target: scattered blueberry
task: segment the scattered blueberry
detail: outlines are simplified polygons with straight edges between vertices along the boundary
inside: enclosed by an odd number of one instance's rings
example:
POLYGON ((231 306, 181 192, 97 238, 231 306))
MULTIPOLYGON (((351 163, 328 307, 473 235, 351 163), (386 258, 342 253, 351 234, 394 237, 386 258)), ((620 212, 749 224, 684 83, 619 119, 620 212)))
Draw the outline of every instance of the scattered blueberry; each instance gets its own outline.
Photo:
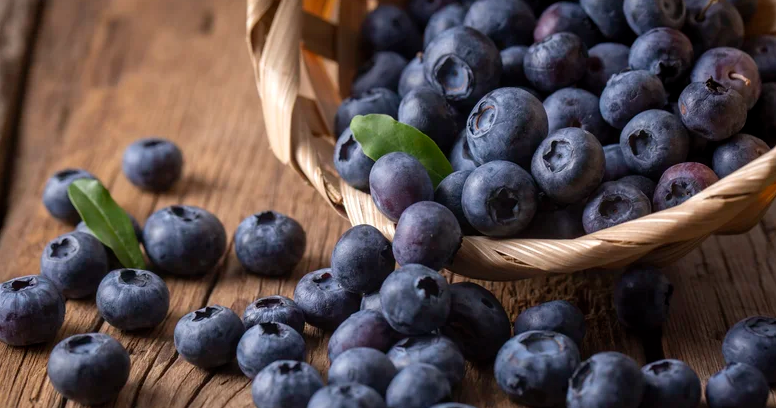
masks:
POLYGON ((121 330, 132 330, 152 328, 158 325, 166 318, 170 301, 170 295, 166 284, 161 278, 152 272, 136 269, 120 269, 110 272, 99 285, 96 296, 96 305, 101 315, 106 322, 121 330))
POLYGON ((256 407, 267 408, 306 408, 313 395, 320 389, 324 387, 324 383, 316 369, 304 362, 285 360, 281 360, 272 363, 257 374, 251 385, 252 400, 256 407))
POLYGON ((467 10, 461 5, 455 3, 446 6, 435 13, 431 16, 425 28, 424 35, 424 47, 427 47, 432 40, 442 32, 450 28, 463 25, 464 18, 467 10))
POLYGON ((769 386, 763 374, 756 368, 743 363, 731 363, 709 378, 705 392, 706 399, 709 408, 765 408, 769 395, 769 386))
POLYGON ((171 141, 161 138, 148 138, 138 140, 127 147, 123 155, 122 168, 125 175, 133 184, 142 189, 157 192, 169 190, 181 177, 184 162, 181 150, 171 141))
POLYGON ((708 167, 699 163, 689 162, 675 165, 666 170, 661 177, 656 187, 653 199, 653 210, 657 212, 669 208, 676 206, 684 202, 693 196, 719 180, 716 174, 708 167))
POLYGON ((619 181, 630 184, 642 191, 648 198, 653 197, 656 186, 656 183, 652 180, 646 177, 639 175, 630 175, 619 179, 619 181))
POLYGON ((250 273, 267 276, 279 276, 288 274, 294 269, 301 259, 304 253, 306 245, 306 233, 300 224, 293 219, 275 211, 264 211, 245 218, 239 225, 235 233, 234 242, 236 255, 242 266, 250 273))
POLYGON ((399 268, 386 279, 380 290, 380 298, 383 315, 390 325, 401 334, 410 335, 416 335, 425 334, 437 329, 446 322, 449 314, 451 301, 449 288, 446 280, 437 272, 423 265, 409 264, 399 268))
MULTIPOLYGON (((422 37, 415 24, 405 11, 393 5, 380 5, 368 14, 362 22, 361 31, 361 40, 365 48, 370 51, 394 51, 410 59, 414 54, 422 49, 422 37)), ((337 133, 341 133, 341 129, 337 133)))
POLYGON ((354 313, 341 323, 332 334, 328 343, 328 354, 330 361, 336 360, 339 355, 348 350, 354 348, 366 347, 375 349, 385 353, 399 337, 398 333, 394 331, 380 311, 368 310, 363 310, 354 313))
POLYGON ((413 90, 424 88, 431 88, 425 78, 423 70, 422 53, 418 53, 406 66, 402 72, 398 84, 398 94, 400 98, 402 98, 413 90))
POLYGON ((375 163, 370 174, 370 188, 372 198, 377 208, 388 218, 394 222, 398 221, 405 209, 415 203, 422 201, 433 201, 433 185, 425 167, 411 155, 401 152, 392 152, 381 157, 375 163))
POLYGON ((477 0, 470 7, 464 19, 464 25, 475 29, 491 38, 498 48, 502 49, 516 45, 529 45, 532 41, 532 33, 536 24, 536 18, 530 7, 523 0, 512 0, 508 1, 498 0, 477 0))
POLYGON ((632 30, 638 35, 643 34, 651 29, 658 27, 667 27, 677 29, 681 29, 685 22, 686 8, 684 0, 667 0, 663 1, 641 0, 624 0, 623 5, 623 10, 627 21, 632 30))
POLYGON ((382 307, 380 301, 380 297, 379 292, 374 292, 369 294, 365 294, 362 298, 361 303, 360 310, 372 310, 380 312, 382 311, 382 307))
POLYGON ((639 408, 679 408, 696 407, 700 404, 701 396, 701 383, 697 375, 686 363, 676 360, 667 359, 651 363, 641 368, 644 375, 645 385, 644 398, 639 408))
POLYGON ((726 335, 722 347, 722 352, 727 363, 746 363, 760 370, 770 384, 776 381, 776 318, 762 316, 753 316, 740 321, 731 328, 726 335))
POLYGON ((758 68, 763 83, 776 81, 776 35, 762 35, 748 38, 743 44, 742 49, 752 57, 758 68))
POLYGON ((194 365, 203 368, 214 368, 230 362, 235 358, 237 346, 245 330, 243 323, 233 311, 220 305, 215 305, 202 308, 184 315, 175 326, 174 335, 175 348, 184 359, 194 365))
POLYGON ((26 346, 53 340, 64 321, 65 311, 65 301, 56 285, 46 278, 38 275, 30 275, 9 280, 0 285, 0 341, 12 346, 26 346))
POLYGON ((387 276, 394 270, 395 262, 391 242, 386 239, 381 232, 371 225, 363 224, 352 227, 342 235, 334 248, 331 259, 331 267, 332 273, 343 288, 351 292, 360 293, 367 293, 379 290, 380 286, 387 276))
POLYGON ((360 408, 364 407, 375 408, 385 408, 386 404, 381 395, 368 386, 356 383, 344 383, 346 384, 329 385, 320 389, 313 395, 306 408, 360 408))
POLYGON ((637 332, 646 333, 660 328, 668 317, 671 298, 673 293, 673 286, 661 271, 655 268, 635 266, 631 268, 621 275, 614 289, 614 303, 619 321, 629 329, 637 332))
POLYGON ((571 408, 605 407, 634 408, 639 407, 645 386, 645 381, 637 363, 629 357, 617 352, 603 352, 594 355, 579 366, 569 381, 569 386, 566 398, 566 407, 571 408))
POLYGON ((398 112, 398 120, 419 130, 432 139, 444 153, 449 151, 455 142, 455 139, 459 132, 457 120, 458 114, 442 95, 428 87, 409 92, 402 100, 398 112))
POLYGON ((717 176, 721 178, 725 177, 766 153, 771 149, 765 142, 758 138, 750 135, 741 133, 734 136, 716 147, 713 154, 712 167, 717 176))
POLYGON ((559 333, 568 336, 580 347, 586 332, 585 321, 585 317, 581 310, 570 302, 563 300, 556 300, 542 303, 527 309, 520 313, 515 321, 515 335, 531 331, 547 331, 559 333))
POLYGON ((585 231, 589 234, 636 219, 651 213, 650 199, 643 194, 639 189, 630 184, 617 181, 610 181, 602 184, 588 201, 583 212, 583 224, 585 231))
POLYGON ((450 162, 454 171, 472 171, 478 167, 479 165, 472 156, 469 148, 465 128, 459 136, 448 156, 450 162))
POLYGON ((303 310, 305 319, 308 324, 326 330, 334 330, 346 319, 352 314, 359 310, 360 302, 360 296, 344 289, 334 277, 331 270, 327 268, 308 273, 297 283, 294 293, 294 301, 303 310))
POLYGON ((244 311, 242 319, 247 330, 260 323, 276 322, 285 324, 296 330, 299 334, 303 334, 305 325, 304 311, 292 300, 284 296, 277 295, 260 298, 256 300, 248 305, 244 311))
POLYGON ((711 78, 726 88, 731 88, 742 95, 746 103, 747 109, 751 109, 760 97, 761 89, 761 80, 757 65, 753 59, 743 51, 729 47, 717 47, 709 50, 697 57, 696 63, 691 73, 691 82, 704 82, 711 78))
POLYGON ((625 161, 622 150, 619 144, 612 144, 603 146, 605 158, 605 169, 603 181, 613 181, 618 180, 626 176, 630 175, 630 171, 625 161))
POLYGON ((48 243, 44 249, 40 262, 41 275, 45 277, 55 284, 66 298, 82 298, 94 294, 102 279, 108 272, 108 258, 104 246, 98 239, 91 235, 76 231, 59 236, 48 243))
POLYGON ((631 46, 629 57, 629 68, 636 70, 646 70, 657 76, 663 83, 665 87, 669 88, 683 80, 689 74, 694 58, 692 43, 681 31, 666 27, 656 27, 639 36, 631 46))
POLYGON ((741 16, 733 5, 726 0, 687 0, 687 15, 686 22, 682 30, 690 40, 693 46, 694 52, 696 58, 708 50, 717 47, 729 47, 740 48, 744 40, 745 27, 741 16))
POLYGON ((745 101, 737 91, 727 87, 709 77, 705 82, 698 82, 692 83, 684 89, 679 97, 679 107, 682 123, 692 132, 711 141, 718 141, 726 139, 736 134, 744 127, 747 117, 747 107, 745 101))
POLYGON ((560 129, 571 127, 580 128, 592 134, 602 143, 607 141, 612 133, 612 129, 604 120, 600 113, 599 106, 599 98, 590 92, 577 88, 563 88, 551 94, 544 100, 543 105, 546 111, 549 125, 548 129, 550 134, 560 129))
POLYGON ((600 97, 600 108, 603 118, 612 126, 621 130, 637 114, 650 109, 662 109, 667 103, 667 95, 662 83, 658 77, 648 71, 641 70, 627 71, 615 75, 610 78, 600 97))
POLYGON ((395 92, 397 91, 402 73, 408 62, 403 56, 395 52, 387 51, 376 52, 369 60, 359 67, 351 87, 351 91, 353 95, 360 95, 371 89, 378 88, 385 88, 395 92))
POLYGON ((244 333, 237 346, 236 353, 238 363, 241 370, 248 378, 253 378, 263 369, 273 362, 281 360, 291 360, 300 361, 304 360, 306 348, 304 340, 300 333, 291 327, 282 323, 270 322, 266 323, 258 323, 244 333))
POLYGON ((533 33, 535 42, 538 42, 550 35, 561 32, 570 32, 580 37, 587 47, 592 47, 601 41, 601 34, 595 24, 586 13, 582 7, 577 3, 562 1, 550 5, 541 15, 536 23, 536 27, 533 33))
POLYGON ((541 41, 530 46, 524 58, 524 73, 533 87, 542 92, 551 92, 574 84, 582 79, 587 73, 588 49, 578 35, 568 32, 560 32, 548 36, 541 41))
POLYGON ((690 138, 681 120, 671 113, 663 110, 647 110, 636 115, 623 129, 620 136, 620 145, 626 165, 632 172, 658 180, 664 171, 673 165, 684 162, 687 158, 690 147, 690 138))
POLYGON ((448 379, 451 385, 459 384, 464 378, 465 361, 462 353, 457 345, 450 339, 444 336, 436 335, 426 335, 415 337, 410 337, 401 340, 388 350, 387 356, 399 371, 415 363, 423 363, 432 365, 439 369, 448 379))
POLYGON ((57 172, 48 179, 45 185, 43 193, 43 204, 51 215, 55 218, 64 222, 75 225, 81 220, 80 215, 70 201, 67 190, 69 186, 74 180, 83 179, 96 179, 93 175, 86 171, 81 169, 65 169, 57 172))
POLYGON ((338 108, 334 119, 335 125, 335 131, 337 135, 342 135, 349 126, 352 119, 357 115, 378 114, 385 114, 395 118, 397 117, 400 100, 399 96, 393 91, 385 88, 374 88, 357 95, 344 99, 338 108))
POLYGON ((449 399, 451 392, 451 386, 448 380, 442 372, 432 365, 420 363, 416 363, 406 367, 399 372, 390 383, 386 393, 386 403, 389 408, 424 408, 449 399))
POLYGON ((435 270, 440 270, 452 263, 454 257, 461 245, 463 237, 461 229, 455 216, 450 210, 443 205, 432 201, 424 201, 412 205, 403 212, 397 224, 393 241, 393 253, 398 265, 420 264, 435 270))
POLYGON ((382 395, 384 395, 391 381, 395 376, 398 371, 389 358, 382 352, 372 348, 359 347, 347 350, 343 352, 335 359, 332 362, 328 372, 328 380, 330 384, 344 384, 353 382, 366 385, 372 388, 382 395))
POLYGON ((610 77, 627 69, 630 50, 628 46, 617 43, 602 43, 593 47, 588 50, 587 70, 586 74, 582 79, 579 84, 582 88, 596 95, 601 95, 610 77))

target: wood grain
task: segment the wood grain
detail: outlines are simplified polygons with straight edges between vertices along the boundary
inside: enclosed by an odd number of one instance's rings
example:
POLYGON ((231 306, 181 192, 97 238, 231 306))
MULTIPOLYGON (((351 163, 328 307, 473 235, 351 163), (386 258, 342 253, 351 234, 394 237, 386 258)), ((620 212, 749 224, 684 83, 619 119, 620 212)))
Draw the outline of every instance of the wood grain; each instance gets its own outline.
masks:
MULTIPOLYGON (((42 187, 48 175, 65 166, 83 167, 95 173, 109 187, 117 201, 142 222, 154 210, 178 203, 202 206, 218 215, 231 235, 242 217, 270 208, 294 216, 307 230, 308 247, 303 261, 289 278, 264 279, 244 273, 231 250, 215 270, 197 280, 163 276, 171 290, 171 309, 162 326, 148 332, 122 333, 101 321, 91 300, 68 301, 66 321, 58 339, 77 333, 98 330, 114 335, 131 352, 132 368, 129 382, 111 407, 251 407, 249 382, 233 364, 214 371, 199 370, 180 359, 172 343, 173 326, 183 314, 207 304, 222 304, 240 313, 253 298, 279 293, 290 296, 297 280, 310 271, 327 266, 333 245, 348 225, 293 171, 277 163, 266 142, 248 57, 243 44, 243 2, 215 0, 123 0, 105 1, 71 0, 46 3, 21 118, 7 221, 0 236, 1 279, 37 273, 39 256, 46 242, 72 228, 51 220, 40 203, 42 187), (154 133, 174 140, 182 147, 186 161, 183 180, 171 191, 159 196, 136 190, 120 173, 122 149, 135 139, 154 133)), ((689 360, 704 378, 721 366, 718 340, 729 323, 754 312, 775 314, 774 301, 764 294, 776 287, 773 258, 768 256, 776 236, 776 214, 772 211, 760 228, 746 236, 715 238, 668 273, 678 290, 664 342, 666 354, 689 360), (722 311, 729 313, 728 322, 720 318, 722 311), (719 289, 719 298, 709 294, 719 289), (739 255, 747 260, 732 261, 739 255)), ((583 357, 602 350, 619 350, 645 362, 642 341, 622 331, 614 315, 610 293, 616 274, 593 271, 512 283, 479 282, 500 297, 512 319, 525 308, 551 299, 567 299, 579 305, 587 315, 588 333, 583 346, 583 357)), ((0 406, 45 407, 76 406, 56 393, 45 375, 45 363, 53 343, 25 349, 0 346, 0 406)), ((465 383, 456 390, 456 399, 480 407, 515 407, 496 387, 489 367, 468 367, 465 383)), ((329 363, 325 352, 328 335, 307 327, 308 360, 325 375, 329 363)), ((461 277, 447 275, 453 282, 461 277)))

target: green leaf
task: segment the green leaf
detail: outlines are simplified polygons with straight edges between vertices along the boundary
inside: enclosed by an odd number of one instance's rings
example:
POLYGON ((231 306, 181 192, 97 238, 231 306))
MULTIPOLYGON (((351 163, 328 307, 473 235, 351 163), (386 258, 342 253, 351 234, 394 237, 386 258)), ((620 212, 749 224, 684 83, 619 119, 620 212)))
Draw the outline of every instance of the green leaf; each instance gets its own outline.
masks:
POLYGON ((365 154, 375 161, 384 155, 394 152, 404 152, 416 158, 426 169, 435 187, 448 175, 454 171, 447 158, 432 139, 414 127, 398 122, 388 115, 378 114, 371 114, 364 116, 358 115, 352 119, 350 126, 356 140, 360 143, 365 154))
POLYGON ((112 249, 122 265, 127 268, 146 269, 146 265, 131 221, 125 210, 120 207, 112 198, 108 190, 98 180, 84 179, 79 179, 72 182, 68 188, 68 195, 72 203, 87 226, 102 243, 112 249))

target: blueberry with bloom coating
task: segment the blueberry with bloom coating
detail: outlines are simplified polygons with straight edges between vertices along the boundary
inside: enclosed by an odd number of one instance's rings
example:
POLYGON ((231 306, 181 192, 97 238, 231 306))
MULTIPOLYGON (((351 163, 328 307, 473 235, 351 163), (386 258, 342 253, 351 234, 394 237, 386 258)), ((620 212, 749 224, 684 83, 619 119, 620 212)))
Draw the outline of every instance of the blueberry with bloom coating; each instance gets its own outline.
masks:
POLYGON ((603 352, 594 355, 579 365, 570 380, 566 398, 567 408, 609 407, 628 408, 639 408, 645 386, 645 382, 639 367, 635 361, 629 357, 617 352, 603 352))
POLYGON ((363 224, 352 227, 342 235, 336 244, 332 253, 331 262, 332 273, 342 287, 351 292, 360 293, 367 293, 377 290, 388 275, 394 270, 395 262, 391 242, 386 239, 381 232, 371 225, 363 224))
POLYGON ((389 358, 382 352, 373 348, 361 347, 357 347, 344 351, 335 359, 332 362, 328 372, 328 380, 330 384, 340 384, 354 382, 366 385, 372 388, 382 395, 384 395, 391 381, 395 376, 398 371, 389 358))
POLYGON ((603 118, 612 126, 620 130, 637 114, 650 109, 662 109, 667 103, 667 95, 662 83, 658 77, 648 71, 640 70, 622 72, 611 77, 601 95, 599 105, 603 118))
POLYGON ((701 383, 696 373, 684 362, 677 360, 665 359, 648 364, 641 369, 645 380, 644 398, 639 408, 674 408, 697 407, 701 399, 701 383))
POLYGON ((96 296, 96 305, 103 319, 111 325, 122 330, 132 330, 154 328, 166 318, 169 307, 169 290, 163 280, 157 275, 149 271, 134 269, 119 269, 111 272, 106 276, 99 285, 96 296))
POLYGON ((564 300, 554 300, 556 301, 545 302, 529 308, 520 313, 515 321, 515 335, 530 331, 550 331, 566 335, 574 341, 577 345, 581 345, 586 332, 585 321, 585 317, 581 310, 576 306, 569 302, 564 300))
POLYGON ((757 65, 753 59, 743 51, 729 47, 717 47, 709 50, 698 56, 690 78, 692 82, 705 82, 710 78, 723 86, 737 91, 744 99, 747 109, 751 109, 760 97, 762 83, 757 65))
POLYGON ((705 393, 706 398, 709 408, 744 408, 765 407, 769 396, 769 386, 763 374, 756 368, 744 363, 731 363, 709 378, 705 393))
POLYGON ((602 143, 607 141, 613 132, 611 127, 606 123, 601 115, 599 107, 599 98, 590 92, 577 88, 563 88, 553 93, 546 98, 543 103, 548 119, 549 126, 548 131, 552 133, 560 129, 572 127, 579 128, 591 133, 602 143))
POLYGON ((457 118, 458 114, 443 96, 428 87, 409 92, 402 100, 398 112, 398 120, 415 128, 431 138, 443 152, 448 152, 454 143, 459 131, 457 118))
POLYGON ((298 282, 294 291, 294 300, 304 313, 305 319, 308 324, 326 330, 334 330, 346 319, 352 314, 359 310, 360 304, 360 296, 344 289, 334 277, 330 269, 326 268, 308 273, 298 282))
POLYGON ((612 40, 626 42, 630 42, 634 35, 628 24, 623 11, 623 0, 581 0, 580 4, 588 16, 593 21, 605 38, 612 40))
POLYGON ((248 272, 260 275, 271 276, 278 276, 290 273, 300 261, 304 253, 306 245, 306 234, 303 228, 296 220, 275 211, 264 211, 250 216, 244 219, 237 228, 234 238, 236 255, 241 264, 248 272))
POLYGON ((647 110, 637 115, 631 119, 622 131, 620 137, 620 144, 625 162, 631 171, 657 180, 666 169, 674 165, 685 161, 688 155, 690 146, 690 138, 681 120, 671 113, 661 110, 647 110))
POLYGON ((719 180, 718 176, 708 167, 700 163, 690 162, 675 165, 666 170, 661 177, 656 187, 652 202, 654 211, 659 211, 676 206, 684 202, 693 196, 719 180))
POLYGON ((235 358, 237 346, 245 330, 243 323, 233 311, 220 305, 215 305, 202 308, 184 315, 175 326, 174 335, 175 348, 182 357, 191 364, 203 368, 214 368, 230 362, 235 358))
POLYGON ((536 22, 536 18, 528 4, 521 0, 504 1, 500 0, 477 0, 470 7, 464 19, 464 25, 477 30, 490 37, 500 50, 515 45, 529 45, 532 41, 532 34, 536 22))
POLYGON ((365 385, 356 383, 348 383, 344 384, 329 385, 320 389, 313 395, 306 408, 359 408, 363 407, 378 408, 386 408, 385 402, 381 396, 373 389, 365 385))
POLYGON ((760 370, 770 384, 776 381, 776 318, 764 316, 751 316, 736 323, 727 333, 723 342, 722 350, 726 363, 746 363, 760 370))
POLYGON ((304 313, 300 307, 292 300, 284 296, 276 295, 261 298, 256 300, 248 305, 243 314, 242 319, 246 329, 249 329, 257 324, 262 323, 274 322, 286 324, 302 335, 305 325, 304 313))
POLYGON ((0 341, 12 346, 26 346, 34 344, 47 342, 55 338, 57 332, 63 323, 65 314, 65 301, 56 285, 46 278, 38 275, 30 275, 9 280, 0 285, 0 341))
POLYGON ((696 82, 689 85, 684 89, 679 97, 679 110, 683 124, 692 132, 711 141, 720 141, 728 138, 736 134, 744 127, 747 117, 747 109, 745 101, 738 92, 721 84, 710 78, 703 83, 696 82))
POLYGON ((640 35, 656 27, 667 27, 677 29, 681 29, 685 22, 686 8, 684 0, 669 0, 663 1, 641 0, 624 0, 623 5, 623 10, 627 21, 632 30, 638 35, 640 35))
POLYGON ((623 273, 615 287, 614 294, 614 303, 619 321, 629 329, 643 333, 647 333, 660 328, 668 316, 673 290, 673 286, 659 269, 648 267, 640 267, 636 266, 623 273))
POLYGON ((372 198, 376 206, 386 217, 394 222, 398 221, 405 209, 417 202, 433 200, 433 184, 424 166, 414 157, 406 153, 397 151, 385 155, 376 161, 370 174, 370 188, 372 198))
POLYGON ((665 87, 670 87, 685 79, 693 65, 693 47, 689 39, 681 31, 666 27, 656 27, 639 36, 631 46, 629 57, 629 68, 637 70, 646 70, 657 76, 663 83, 665 87))
POLYGON ((604 182, 588 201, 583 212, 583 224, 585 231, 589 234, 636 219, 651 213, 650 200, 637 188, 629 184, 616 181, 604 182))
POLYGON ((588 50, 578 35, 568 32, 559 32, 548 36, 541 41, 530 46, 524 58, 524 73, 533 87, 542 92, 551 92, 574 84, 582 79, 587 73, 588 50))
POLYGON ((410 92, 417 89, 426 88, 431 88, 425 78, 423 71, 422 53, 418 53, 405 67, 402 72, 398 84, 398 94, 401 99, 410 92))
POLYGON ((258 373, 251 385, 251 391, 253 402, 257 407, 266 408, 306 408, 309 401, 318 390, 324 387, 324 383, 316 369, 304 362, 285 360, 280 360, 271 364, 258 373))
POLYGON ((431 16, 425 28, 424 35, 424 47, 427 47, 430 42, 438 35, 442 32, 450 28, 463 25, 463 21, 467 10, 462 4, 453 3, 446 6, 439 10, 431 16))
POLYGON ((692 42, 694 53, 696 58, 708 50, 718 47, 727 47, 740 48, 744 40, 745 28, 743 19, 732 3, 726 0, 687 0, 687 15, 686 22, 682 30, 692 42))
POLYGON ((437 329, 447 321, 450 309, 450 291, 446 280, 437 272, 423 265, 409 264, 399 268, 386 279, 380 290, 380 297, 383 315, 394 330, 406 335, 416 335, 425 334, 437 329))
POLYGON ((280 360, 291 360, 300 361, 304 360, 306 348, 304 340, 300 333, 289 326, 282 323, 271 322, 267 323, 260 323, 247 330, 238 342, 236 354, 238 363, 241 370, 248 378, 253 378, 263 369, 273 362, 280 360))
POLYGON ((561 32, 570 32, 575 34, 580 37, 587 47, 591 47, 600 42, 601 34, 595 24, 580 5, 576 3, 562 1, 553 4, 543 11, 537 22, 534 31, 534 42, 538 42, 550 35, 561 32))
POLYGON ((135 185, 142 189, 157 192, 169 190, 175 182, 180 179, 184 162, 181 150, 171 141, 161 138, 147 138, 138 140, 127 147, 122 157, 122 169, 126 177, 135 185))
POLYGON ((600 96, 606 85, 608 80, 614 75, 628 69, 628 62, 630 50, 628 46, 617 43, 602 43, 593 47, 588 50, 588 59, 586 75, 582 79, 579 84, 580 87, 596 95, 600 96))
POLYGON ((93 175, 86 171, 81 169, 74 169, 68 168, 57 172, 48 179, 44 188, 42 200, 44 205, 48 211, 54 218, 73 225, 77 224, 81 219, 80 215, 70 201, 67 190, 70 184, 74 181, 80 179, 96 179, 93 175))
POLYGON ((108 258, 104 246, 98 239, 91 235, 76 231, 62 235, 49 242, 44 249, 40 262, 41 275, 47 278, 55 284, 66 298, 82 298, 94 294, 101 281, 108 272, 108 258))
POLYGON ((363 45, 368 51, 394 51, 408 58, 422 49, 422 37, 415 24, 405 11, 395 6, 386 4, 379 6, 370 12, 364 19, 361 26, 360 38, 363 45))
POLYGON ((770 149, 766 143, 760 139, 747 134, 740 133, 732 137, 721 144, 714 150, 712 161, 712 167, 715 173, 721 178, 725 177, 748 164, 769 151, 770 149))
POLYGON ((386 392, 386 401, 389 408, 425 408, 433 404, 449 399, 451 391, 451 385, 442 372, 432 365, 420 363, 416 363, 408 366, 399 372, 393 379, 386 392))
POLYGON ((432 201, 423 201, 412 205, 403 212, 397 224, 393 242, 393 253, 398 265, 421 264, 435 270, 440 270, 452 263, 454 257, 461 245, 463 237, 459 224, 454 214, 443 205, 432 201))
POLYGON ((365 192, 369 192, 369 175, 375 162, 364 153, 361 145, 355 138, 349 127, 347 127, 340 136, 335 146, 333 159, 334 165, 339 175, 346 183, 355 188, 365 192))
POLYGON ((368 310, 362 310, 354 313, 341 323, 332 334, 328 343, 328 356, 331 362, 336 360, 339 355, 348 350, 353 348, 366 347, 386 352, 400 336, 397 332, 393 330, 380 311, 368 310))
POLYGON ((422 336, 404 338, 396 343, 386 354, 399 371, 412 364, 419 363, 431 364, 440 370, 448 379, 452 386, 460 383, 464 377, 465 362, 464 357, 459 348, 452 340, 444 336, 431 334, 422 336))
POLYGON ((398 114, 398 109, 400 102, 400 98, 394 91, 384 88, 374 88, 360 94, 352 96, 343 100, 337 110, 334 120, 335 130, 335 134, 340 135, 349 127, 352 119, 357 115, 378 114, 384 114, 396 118, 398 114))
POLYGON ((354 95, 360 95, 371 89, 378 88, 385 88, 395 92, 397 91, 401 75, 408 62, 403 56, 395 52, 388 51, 376 52, 372 57, 359 67, 355 77, 351 86, 351 93, 354 95))

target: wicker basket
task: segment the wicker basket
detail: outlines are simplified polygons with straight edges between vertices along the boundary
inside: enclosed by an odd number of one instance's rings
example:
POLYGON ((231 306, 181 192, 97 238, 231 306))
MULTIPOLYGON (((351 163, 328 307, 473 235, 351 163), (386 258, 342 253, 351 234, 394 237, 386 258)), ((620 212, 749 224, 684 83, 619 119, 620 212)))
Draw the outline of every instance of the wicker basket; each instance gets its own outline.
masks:
MULTIPOLYGON (((357 41, 359 26, 369 6, 365 0, 302 0, 247 0, 247 38, 270 146, 279 160, 294 169, 317 190, 328 203, 353 224, 372 224, 390 238, 395 226, 377 210, 369 195, 350 187, 339 179, 331 164, 335 139, 332 133, 334 115, 342 97, 346 96, 358 62, 357 41)), ((669 263, 687 254, 711 234, 731 234, 744 232, 756 225, 776 196, 776 153, 775 149, 679 206, 573 240, 508 239, 500 240, 477 236, 466 237, 449 270, 455 273, 474 278, 490 280, 516 280, 552 273, 568 273, 593 268, 618 268, 639 260, 658 265, 669 263)), ((776 32, 776 0, 762 3, 755 20, 747 28, 747 34, 776 32)))

